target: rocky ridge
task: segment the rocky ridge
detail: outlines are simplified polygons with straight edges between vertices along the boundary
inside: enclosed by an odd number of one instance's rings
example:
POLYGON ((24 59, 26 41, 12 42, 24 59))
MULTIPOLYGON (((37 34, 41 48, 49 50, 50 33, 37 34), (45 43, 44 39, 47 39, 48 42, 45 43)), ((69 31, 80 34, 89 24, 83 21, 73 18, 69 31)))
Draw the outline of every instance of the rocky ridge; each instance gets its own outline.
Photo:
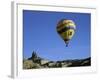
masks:
POLYGON ((45 68, 56 68, 69 67, 75 67, 86 66, 90 66, 91 64, 91 58, 90 57, 85 59, 81 59, 69 60, 55 61, 50 61, 42 58, 38 56, 37 56, 36 52, 33 52, 32 55, 33 56, 27 59, 24 59, 23 62, 23 69, 32 69, 45 68))

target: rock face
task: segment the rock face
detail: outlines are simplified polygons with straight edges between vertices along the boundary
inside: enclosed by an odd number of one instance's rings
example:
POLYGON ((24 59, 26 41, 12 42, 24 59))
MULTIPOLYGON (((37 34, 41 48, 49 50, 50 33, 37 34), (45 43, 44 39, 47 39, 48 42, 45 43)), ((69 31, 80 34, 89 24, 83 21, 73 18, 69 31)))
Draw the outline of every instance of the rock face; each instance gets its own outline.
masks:
POLYGON ((33 67, 33 63, 32 60, 27 60, 23 61, 23 68, 25 69, 29 69, 33 67))
POLYGON ((68 67, 74 67, 87 66, 91 66, 91 58, 90 57, 85 59, 80 59, 70 60, 56 61, 50 61, 42 58, 38 56, 37 56, 36 52, 33 52, 32 55, 33 56, 25 60, 23 60, 23 69, 32 69, 45 68, 55 68, 68 67))

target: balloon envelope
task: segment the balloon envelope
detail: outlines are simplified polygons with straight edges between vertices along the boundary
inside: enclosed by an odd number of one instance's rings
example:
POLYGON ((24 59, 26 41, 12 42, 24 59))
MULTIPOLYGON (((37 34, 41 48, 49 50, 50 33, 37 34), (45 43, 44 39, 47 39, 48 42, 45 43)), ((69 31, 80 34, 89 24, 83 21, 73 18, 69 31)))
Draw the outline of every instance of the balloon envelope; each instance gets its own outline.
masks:
POLYGON ((58 34, 59 34, 66 44, 67 47, 70 40, 71 40, 75 32, 76 26, 74 22, 75 21, 64 19, 63 19, 59 21, 57 25, 57 30, 58 34))

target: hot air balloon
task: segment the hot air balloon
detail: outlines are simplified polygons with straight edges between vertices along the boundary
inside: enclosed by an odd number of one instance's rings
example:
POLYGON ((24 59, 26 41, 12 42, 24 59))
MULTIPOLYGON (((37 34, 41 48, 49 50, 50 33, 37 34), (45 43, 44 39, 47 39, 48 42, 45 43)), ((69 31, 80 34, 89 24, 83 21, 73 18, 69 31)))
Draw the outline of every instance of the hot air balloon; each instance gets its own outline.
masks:
POLYGON ((58 33, 64 41, 66 45, 67 47, 69 43, 69 42, 72 38, 75 32, 76 28, 76 26, 73 20, 72 20, 63 19, 59 21, 57 25, 57 31, 58 33))

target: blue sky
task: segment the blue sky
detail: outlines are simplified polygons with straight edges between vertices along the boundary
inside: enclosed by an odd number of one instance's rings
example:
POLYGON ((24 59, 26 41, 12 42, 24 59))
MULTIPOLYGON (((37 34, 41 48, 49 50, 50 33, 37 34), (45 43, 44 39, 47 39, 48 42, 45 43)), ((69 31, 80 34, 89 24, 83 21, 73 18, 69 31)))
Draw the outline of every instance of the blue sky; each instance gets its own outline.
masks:
POLYGON ((59 12, 43 11, 39 11, 23 10, 23 50, 24 58, 28 58, 31 57, 33 51, 35 51, 38 55, 39 56, 44 58, 47 59, 56 61, 57 60, 74 59, 81 59, 86 58, 91 56, 90 52, 91 50, 90 42, 91 24, 90 19, 91 21, 91 14, 89 13, 83 13, 65 12, 59 12), (61 20, 62 19, 70 19, 74 21, 76 25, 76 30, 75 34, 71 40, 70 39, 69 45, 67 48, 64 42, 58 34, 56 30, 56 27, 59 20, 61 20))

